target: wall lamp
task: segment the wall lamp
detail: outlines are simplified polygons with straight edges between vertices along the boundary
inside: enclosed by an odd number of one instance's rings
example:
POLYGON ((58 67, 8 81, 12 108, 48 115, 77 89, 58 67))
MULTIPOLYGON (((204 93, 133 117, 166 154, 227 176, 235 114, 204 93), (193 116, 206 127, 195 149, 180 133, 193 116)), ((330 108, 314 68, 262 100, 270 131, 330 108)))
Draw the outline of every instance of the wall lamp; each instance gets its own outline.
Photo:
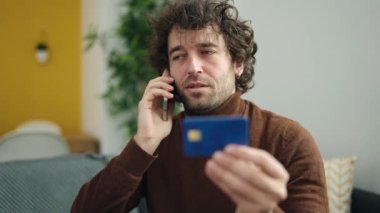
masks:
POLYGON ((38 63, 41 64, 46 64, 49 58, 49 48, 47 44, 48 43, 42 42, 38 42, 35 48, 35 57, 38 63))

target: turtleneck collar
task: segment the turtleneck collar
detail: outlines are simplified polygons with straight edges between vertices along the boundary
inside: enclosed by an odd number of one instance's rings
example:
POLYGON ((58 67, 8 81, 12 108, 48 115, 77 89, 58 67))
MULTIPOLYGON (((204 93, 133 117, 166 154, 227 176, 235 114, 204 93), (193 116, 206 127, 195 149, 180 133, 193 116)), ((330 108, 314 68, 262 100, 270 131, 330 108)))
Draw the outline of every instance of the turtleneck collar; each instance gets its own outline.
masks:
POLYGON ((201 116, 220 115, 242 115, 244 111, 246 106, 245 101, 241 99, 241 94, 240 92, 236 92, 230 96, 225 102, 213 110, 206 113, 202 113, 200 114, 196 113, 192 113, 185 111, 184 114, 186 116, 201 116))

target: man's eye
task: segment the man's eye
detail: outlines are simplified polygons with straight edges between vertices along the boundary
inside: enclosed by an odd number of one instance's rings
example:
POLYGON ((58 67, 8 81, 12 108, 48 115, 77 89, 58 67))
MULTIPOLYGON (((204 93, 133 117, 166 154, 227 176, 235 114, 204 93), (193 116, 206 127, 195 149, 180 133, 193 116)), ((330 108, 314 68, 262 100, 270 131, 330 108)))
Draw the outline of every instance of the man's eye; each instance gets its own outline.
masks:
POLYGON ((200 52, 204 55, 210 55, 215 53, 215 51, 211 50, 204 50, 200 52))
POLYGON ((181 55, 175 55, 177 56, 173 56, 172 59, 173 61, 177 61, 182 59, 184 57, 181 55))

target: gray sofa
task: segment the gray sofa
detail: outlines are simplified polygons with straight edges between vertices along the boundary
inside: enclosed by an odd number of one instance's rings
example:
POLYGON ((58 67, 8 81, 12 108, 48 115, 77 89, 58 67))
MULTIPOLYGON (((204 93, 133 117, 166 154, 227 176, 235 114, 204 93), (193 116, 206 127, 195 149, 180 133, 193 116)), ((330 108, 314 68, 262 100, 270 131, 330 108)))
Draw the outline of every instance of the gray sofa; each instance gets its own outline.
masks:
MULTIPOLYGON (((15 212, 20 213, 25 212, 52 213, 65 213, 69 212, 73 201, 82 185, 89 180, 96 174, 106 165, 110 158, 108 157, 89 153, 87 154, 74 154, 51 158, 47 158, 38 160, 25 160, 4 162, 0 163, 0 213, 11 213, 15 212)), ((364 212, 368 213, 375 212, 380 212, 380 195, 368 192, 358 189, 354 189, 352 197, 352 213, 364 212)), ((144 213, 148 210, 145 205, 145 199, 140 204, 139 211, 144 213)))
POLYGON ((70 212, 71 205, 77 193, 82 185, 89 180, 105 166, 108 161, 106 157, 94 154, 72 154, 59 157, 39 159, 35 160, 25 160, 2 162, 0 164, 0 213, 24 212, 41 213, 47 212, 52 213, 65 213, 70 212))

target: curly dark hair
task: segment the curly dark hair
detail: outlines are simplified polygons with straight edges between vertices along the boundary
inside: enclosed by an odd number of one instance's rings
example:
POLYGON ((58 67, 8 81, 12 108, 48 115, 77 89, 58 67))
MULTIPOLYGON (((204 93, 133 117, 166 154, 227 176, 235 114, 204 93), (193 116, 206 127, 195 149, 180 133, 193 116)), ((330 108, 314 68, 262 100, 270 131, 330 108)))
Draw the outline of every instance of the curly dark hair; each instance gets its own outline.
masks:
POLYGON ((218 29, 223 36, 228 50, 231 56, 233 62, 244 63, 244 71, 240 76, 236 76, 235 81, 237 90, 243 93, 254 86, 253 78, 254 74, 255 54, 257 50, 257 45, 254 40, 254 33, 249 21, 241 21, 238 16, 238 9, 228 0, 177 0, 173 3, 170 3, 163 9, 158 17, 151 22, 154 29, 154 33, 150 44, 149 57, 149 61, 152 67, 158 70, 160 75, 165 68, 169 67, 168 50, 168 37, 174 25, 184 29, 197 30, 202 29, 208 26, 212 26, 214 30, 218 29))

